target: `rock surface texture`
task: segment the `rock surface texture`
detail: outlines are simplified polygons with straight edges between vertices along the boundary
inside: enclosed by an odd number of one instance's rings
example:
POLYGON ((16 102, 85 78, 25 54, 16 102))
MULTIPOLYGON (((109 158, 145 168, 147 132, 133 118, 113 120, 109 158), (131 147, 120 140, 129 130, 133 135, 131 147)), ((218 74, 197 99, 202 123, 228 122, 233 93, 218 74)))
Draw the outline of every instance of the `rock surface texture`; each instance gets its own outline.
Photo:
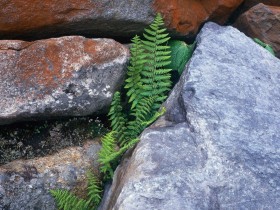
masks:
POLYGON ((93 169, 97 170, 97 154, 101 146, 95 141, 89 141, 82 147, 74 147, 62 150, 55 155, 31 160, 18 160, 2 166, 0 166, 0 209, 3 210, 53 210, 57 209, 54 200, 50 194, 49 190, 61 188, 66 189, 71 189, 81 195, 81 193, 86 193, 86 170, 93 169))
POLYGON ((260 3, 241 15, 237 20, 234 25, 236 27, 247 35, 253 38, 258 38, 264 42, 272 46, 275 52, 277 57, 280 58, 280 7, 264 5, 265 4, 260 3))
POLYGON ((137 33, 142 33, 143 29, 152 21, 157 12, 161 12, 164 16, 168 27, 181 35, 191 35, 195 34, 202 23, 207 20, 213 20, 223 24, 232 12, 244 0, 206 0, 202 1, 190 0, 111 0, 62 0, 58 1, 50 0, 41 1, 37 0, 12 0, 8 1, 4 0, 0 0, 0 17, 0 38, 10 39, 13 38, 27 38, 31 39, 46 38, 56 36, 77 34, 98 37, 124 37, 133 36, 137 33))
POLYGON ((16 121, 31 120, 39 118, 47 118, 66 116, 82 116, 103 111, 110 105, 113 93, 121 86, 125 73, 125 69, 129 56, 129 49, 111 39, 88 39, 78 36, 70 36, 68 37, 55 38, 31 42, 27 42, 15 40, 0 40, 0 125, 11 123, 16 121))
POLYGON ((243 6, 242 6, 245 10, 249 9, 254 6, 260 3, 262 3, 266 5, 275 6, 280 6, 280 1, 278 0, 245 0, 243 6))
POLYGON ((168 109, 166 114, 150 127, 144 131, 139 142, 130 158, 125 158, 117 169, 113 181, 111 189, 107 192, 100 209, 105 210, 145 210, 149 209, 158 210, 196 210, 223 209, 227 210, 242 209, 278 209, 280 204, 280 117, 280 61, 236 29, 231 27, 222 27, 212 23, 207 23, 197 37, 197 47, 180 80, 173 90, 164 106, 168 109))

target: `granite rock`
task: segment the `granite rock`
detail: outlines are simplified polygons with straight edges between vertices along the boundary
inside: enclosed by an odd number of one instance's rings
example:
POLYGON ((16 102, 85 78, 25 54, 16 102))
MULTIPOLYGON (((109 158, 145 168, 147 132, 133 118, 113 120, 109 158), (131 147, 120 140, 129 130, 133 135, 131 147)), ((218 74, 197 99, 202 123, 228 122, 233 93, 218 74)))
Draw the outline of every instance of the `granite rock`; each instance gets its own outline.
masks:
POLYGON ((125 156, 115 173, 111 187, 106 194, 99 209, 104 210, 145 210, 149 209, 158 210, 197 210, 222 209, 226 210, 243 209, 278 209, 280 204, 280 117, 280 61, 245 35, 232 27, 222 27, 212 23, 205 24, 197 38, 197 47, 183 74, 164 105, 167 110, 166 114, 159 119, 141 134, 141 139, 136 148, 125 156))
POLYGON ((86 189, 87 185, 86 174, 88 170, 98 171, 97 154, 100 148, 100 145, 97 140, 93 141, 89 141, 85 143, 83 147, 71 147, 62 150, 54 155, 28 160, 17 160, 4 165, 0 166, 0 210, 53 210, 57 209, 55 202, 50 193, 50 189, 65 189, 70 190, 80 196, 84 196, 87 192, 86 189))

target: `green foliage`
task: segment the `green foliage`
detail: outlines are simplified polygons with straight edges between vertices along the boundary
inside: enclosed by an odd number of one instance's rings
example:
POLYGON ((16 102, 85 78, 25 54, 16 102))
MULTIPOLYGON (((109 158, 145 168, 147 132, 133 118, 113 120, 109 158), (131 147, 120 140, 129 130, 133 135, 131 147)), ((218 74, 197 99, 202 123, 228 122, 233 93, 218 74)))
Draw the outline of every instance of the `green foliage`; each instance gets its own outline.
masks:
POLYGON ((55 198, 58 208, 64 210, 84 210, 97 209, 97 207, 101 200, 101 194, 102 192, 100 184, 98 180, 93 174, 89 172, 87 175, 88 181, 88 198, 87 200, 80 198, 79 198, 72 193, 66 190, 61 190, 59 189, 50 191, 53 197, 55 198))
POLYGON ((52 190, 50 191, 53 197, 55 198, 58 208, 64 210, 71 210, 76 209, 87 210, 88 208, 86 200, 82 199, 79 198, 70 192, 66 190, 61 190, 57 189, 59 190, 52 190))
POLYGON ((146 40, 142 40, 144 51, 143 55, 144 55, 146 61, 141 72, 142 79, 141 80, 143 85, 141 89, 141 95, 144 97, 155 97, 154 99, 155 101, 151 111, 154 112, 159 108, 166 97, 169 90, 171 86, 171 70, 165 67, 171 63, 170 48, 167 44, 167 42, 170 38, 168 33, 165 32, 167 28, 163 28, 164 24, 163 19, 159 13, 155 18, 154 22, 146 29, 143 35, 146 40))
POLYGON ((100 149, 98 161, 99 161, 101 165, 100 168, 100 172, 103 173, 105 179, 108 179, 112 177, 114 172, 113 170, 116 166, 117 165, 116 158, 118 158, 114 155, 117 153, 117 144, 116 137, 117 133, 116 131, 112 131, 108 133, 101 139, 102 144, 102 148, 100 149))
POLYGON ((267 50, 274 56, 275 56, 275 53, 272 47, 270 47, 272 46, 263 42, 257 38, 252 39, 258 44, 267 50))
POLYGON ((167 67, 172 69, 178 71, 178 72, 180 76, 185 68, 186 63, 188 62, 192 55, 195 45, 195 43, 191 44, 192 45, 187 45, 185 42, 177 40, 172 40, 167 43, 169 44, 171 51, 171 65, 170 63, 167 67))
MULTIPOLYGON (((166 98, 171 86, 170 73, 172 69, 166 67, 171 63, 170 58, 170 47, 166 44, 170 38, 165 28, 163 28, 164 23, 160 14, 158 14, 153 22, 143 35, 145 39, 141 40, 139 36, 135 36, 132 40, 133 44, 131 48, 131 57, 127 75, 126 83, 124 87, 127 91, 125 100, 123 103, 120 92, 115 92, 108 115, 111 122, 112 131, 108 133, 101 139, 102 147, 100 150, 98 160, 100 164, 100 170, 105 180, 111 179, 121 157, 127 150, 131 148, 139 141, 138 136, 147 126, 153 122, 160 116, 164 114, 165 109, 158 110, 161 104, 166 98), (123 110, 128 110, 126 114, 123 110)), ((88 199, 86 200, 77 198, 76 196, 67 191, 61 190, 55 190, 51 191, 52 195, 56 198, 58 207, 65 210, 72 209, 94 209, 100 201, 100 196, 101 190, 96 179, 92 176, 89 176, 88 199)))
POLYGON ((102 191, 99 180, 91 173, 88 173, 88 177, 87 175, 88 181, 88 194, 87 205, 93 207, 97 208, 102 198, 101 196, 102 192, 102 191))
POLYGON ((128 149, 132 147, 139 141, 137 137, 145 128, 165 112, 165 108, 158 112, 157 111, 161 104, 167 96, 171 86, 170 73, 171 69, 165 67, 170 64, 170 47, 166 44, 170 38, 165 28, 163 28, 164 23, 159 13, 152 24, 145 31, 143 35, 145 39, 141 40, 137 34, 132 40, 130 64, 128 68, 126 83, 124 87, 127 91, 126 98, 127 103, 121 101, 121 96, 119 92, 115 92, 109 113, 109 118, 111 122, 112 131, 103 137, 102 142, 102 148, 99 154, 99 161, 101 165, 100 169, 103 174, 105 179, 109 179, 113 176, 113 172, 119 161, 122 154, 128 149), (124 114, 123 106, 127 106, 128 113, 124 114))
POLYGON ((121 101, 121 97, 120 92, 117 91, 114 95, 113 98, 108 116, 109 116, 109 120, 111 121, 111 127, 113 132, 114 130, 114 134, 118 140, 118 144, 119 142, 122 146, 123 145, 125 140, 125 137, 124 132, 125 134, 127 120, 124 115, 122 106, 121 101))
POLYGON ((108 133, 102 138, 102 148, 100 149, 98 161, 99 161, 101 165, 100 168, 100 172, 103 173, 105 181, 106 180, 111 179, 113 176, 114 170, 118 164, 119 160, 119 159, 124 152, 135 145, 138 141, 138 139, 137 138, 133 139, 128 142, 122 147, 121 148, 117 145, 117 141, 116 138, 117 132, 116 131, 112 131, 108 133))
POLYGON ((130 50, 131 53, 130 64, 128 68, 126 83, 125 88, 128 89, 127 94, 127 95, 129 99, 128 103, 132 103, 131 108, 132 109, 134 109, 139 101, 141 97, 142 82, 141 79, 141 72, 146 61, 145 58, 144 52, 143 45, 139 36, 136 35, 132 40, 133 45, 132 46, 130 50))

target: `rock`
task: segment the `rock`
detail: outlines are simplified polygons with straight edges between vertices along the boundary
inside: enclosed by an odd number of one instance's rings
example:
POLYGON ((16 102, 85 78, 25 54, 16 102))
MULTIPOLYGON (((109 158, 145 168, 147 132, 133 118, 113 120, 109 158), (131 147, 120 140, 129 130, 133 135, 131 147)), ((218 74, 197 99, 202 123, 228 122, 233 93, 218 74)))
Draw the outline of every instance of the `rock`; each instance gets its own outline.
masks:
POLYGON ((162 12, 165 16, 168 27, 175 30, 177 35, 194 35, 202 23, 208 19, 216 21, 220 23, 224 23, 231 13, 243 0, 202 1, 186 0, 174 0, 170 1, 164 0, 120 0, 116 1, 102 0, 70 0, 51 1, 49 0, 41 1, 27 0, 23 1, 17 0, 0 0, 1 7, 0 10, 0 38, 11 39, 17 38, 34 39, 54 37, 65 35, 83 35, 91 37, 130 37, 143 32, 143 28, 150 24, 157 12, 162 12))
POLYGON ((2 166, 0 166, 0 209, 21 210, 19 209, 30 210, 38 209, 43 210, 52 210, 56 209, 55 202, 48 190, 61 188, 76 191, 81 195, 86 192, 86 171, 90 169, 97 170, 97 153, 101 146, 95 141, 89 141, 82 147, 74 147, 62 150, 55 155, 31 160, 18 160, 2 166))
POLYGON ((0 165, 5 164, 17 159, 31 159, 44 156, 51 155, 67 147, 79 146, 83 145, 85 141, 91 139, 102 136, 108 131, 100 119, 93 116, 88 116, 86 117, 76 117, 68 119, 58 120, 26 122, 12 124, 10 125, 2 125, 0 129, 0 165))
POLYGON ((217 0, 207 1, 185 0, 155 0, 154 6, 158 12, 162 13, 169 28, 178 31, 187 36, 192 37, 197 33, 202 24, 208 20, 214 21, 220 24, 224 24, 227 20, 231 14, 244 0, 223 0, 219 1, 217 0))
POLYGON ((280 58, 280 32, 279 34, 280 28, 280 7, 273 6, 269 6, 262 4, 258 4, 246 12, 241 15, 237 20, 234 25, 236 27, 243 32, 248 36, 253 38, 257 38, 266 43, 272 46, 275 52, 277 57, 280 58))
POLYGON ((278 0, 245 0, 243 5, 241 6, 245 9, 243 10, 247 10, 251 8, 260 3, 262 3, 266 5, 275 6, 280 6, 280 1, 278 0))
POLYGON ((91 114, 95 112, 105 112, 111 102, 113 93, 121 86, 125 73, 125 69, 129 56, 129 49, 111 39, 87 39, 83 37, 75 36, 63 37, 29 42, 14 40, 0 40, 0 125, 11 123, 18 121, 67 116, 83 116, 91 114))
POLYGON ((278 209, 280 204, 280 117, 280 61, 250 39, 233 27, 222 27, 212 23, 206 23, 197 38, 197 47, 180 80, 173 90, 165 104, 167 111, 165 115, 142 133, 140 141, 130 157, 128 153, 116 171, 111 188, 107 193, 99 209, 104 210, 118 210, 122 209, 145 210, 149 209, 158 210, 163 209, 167 210, 250 209, 278 209))

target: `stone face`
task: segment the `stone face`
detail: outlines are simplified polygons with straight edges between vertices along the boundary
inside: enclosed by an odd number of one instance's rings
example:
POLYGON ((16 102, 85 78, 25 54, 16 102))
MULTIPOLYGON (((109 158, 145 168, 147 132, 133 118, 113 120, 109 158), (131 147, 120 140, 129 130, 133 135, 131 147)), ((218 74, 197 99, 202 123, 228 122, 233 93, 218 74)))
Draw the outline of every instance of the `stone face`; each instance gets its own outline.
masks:
POLYGON ((0 166, 0 209, 17 209, 32 210, 36 209, 45 210, 52 210, 56 209, 55 202, 48 190, 61 188, 62 189, 71 189, 81 195, 86 193, 86 170, 97 170, 98 163, 97 162, 97 154, 101 146, 95 141, 89 141, 82 147, 74 147, 62 150, 58 153, 54 155, 30 160, 22 160, 14 161, 6 165, 0 166))
POLYGON ((121 86, 125 73, 125 69, 129 56, 129 49, 111 39, 87 39, 83 37, 75 36, 55 38, 32 42, 0 40, 0 125, 11 123, 16 121, 31 120, 41 118, 49 118, 65 116, 82 116, 98 112, 105 112, 111 102, 113 93, 121 86))
POLYGON ((216 21, 220 23, 224 23, 231 13, 243 0, 224 0, 220 1, 216 0, 211 1, 181 0, 129 0, 120 0, 116 1, 108 0, 62 0, 58 1, 50 0, 41 1, 37 0, 12 0, 8 1, 4 0, 0 0, 0 17, 0 37, 7 39, 16 38, 23 38, 34 39, 65 35, 74 35, 72 34, 100 37, 130 37, 143 32, 143 28, 150 24, 157 12, 163 13, 166 19, 166 23, 170 29, 174 29, 177 35, 194 35, 202 23, 208 19, 216 21))
POLYGON ((225 23, 231 14, 243 1, 243 0, 207 0, 200 1, 194 0, 155 0, 154 6, 158 12, 162 13, 169 28, 180 32, 188 36, 195 35, 203 23, 208 20, 214 21, 221 24, 225 23))
POLYGON ((258 38, 264 42, 272 46, 276 54, 276 56, 280 58, 280 17, 280 7, 264 5, 265 4, 258 4, 246 12, 241 15, 237 20, 234 25, 236 27, 247 35, 253 38, 258 38))
POLYGON ((262 3, 266 5, 275 6, 280 6, 280 1, 278 0, 245 0, 243 5, 242 7, 246 10, 247 10, 256 5, 260 3, 262 3))
POLYGON ((116 171, 111 188, 107 193, 100 207, 103 210, 117 210, 124 209, 143 210, 150 209, 159 210, 164 209, 169 210, 224 209, 228 210, 241 209, 278 209, 280 204, 280 117, 280 61, 250 39, 233 27, 222 27, 212 23, 206 23, 197 38, 197 47, 180 80, 171 93, 165 104, 167 111, 165 115, 142 133, 140 141, 131 155, 127 154, 116 171))

